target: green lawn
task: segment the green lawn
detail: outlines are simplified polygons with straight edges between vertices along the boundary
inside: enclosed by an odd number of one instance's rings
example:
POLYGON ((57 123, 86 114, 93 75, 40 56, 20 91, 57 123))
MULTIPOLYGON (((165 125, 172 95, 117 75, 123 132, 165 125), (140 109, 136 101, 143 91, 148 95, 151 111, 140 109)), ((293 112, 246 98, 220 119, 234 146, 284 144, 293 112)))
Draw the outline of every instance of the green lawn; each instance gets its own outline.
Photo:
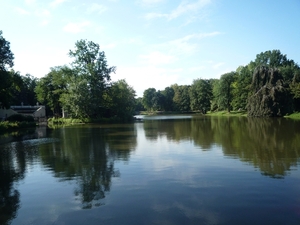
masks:
POLYGON ((247 116, 247 111, 234 111, 228 112, 229 111, 224 111, 210 112, 210 111, 205 115, 210 116, 247 116))

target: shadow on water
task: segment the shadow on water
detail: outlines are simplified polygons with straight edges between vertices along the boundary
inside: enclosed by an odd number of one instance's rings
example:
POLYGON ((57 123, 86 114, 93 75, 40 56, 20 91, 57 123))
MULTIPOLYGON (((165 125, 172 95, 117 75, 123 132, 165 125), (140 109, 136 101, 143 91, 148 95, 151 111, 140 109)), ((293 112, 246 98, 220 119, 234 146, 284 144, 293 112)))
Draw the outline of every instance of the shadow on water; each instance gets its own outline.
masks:
POLYGON ((283 178, 293 166, 298 166, 300 155, 300 122, 283 118, 258 118, 236 117, 213 117, 195 116, 191 119, 180 119, 175 122, 171 119, 153 120, 144 120, 144 125, 145 135, 148 140, 157 140, 158 138, 165 137, 170 141, 180 142, 181 141, 191 141, 203 150, 211 150, 215 144, 222 147, 223 154, 228 157, 237 159, 252 164, 255 168, 259 168, 262 174, 268 176, 275 178, 283 178))

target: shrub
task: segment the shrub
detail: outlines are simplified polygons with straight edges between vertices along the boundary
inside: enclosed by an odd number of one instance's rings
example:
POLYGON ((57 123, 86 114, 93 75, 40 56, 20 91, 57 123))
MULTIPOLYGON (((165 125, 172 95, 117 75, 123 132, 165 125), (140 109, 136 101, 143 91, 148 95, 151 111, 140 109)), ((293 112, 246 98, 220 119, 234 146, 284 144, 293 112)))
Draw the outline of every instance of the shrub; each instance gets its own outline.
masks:
POLYGON ((13 115, 12 115, 7 118, 6 117, 6 121, 13 122, 34 122, 34 118, 31 116, 24 115, 20 114, 15 114, 13 115))

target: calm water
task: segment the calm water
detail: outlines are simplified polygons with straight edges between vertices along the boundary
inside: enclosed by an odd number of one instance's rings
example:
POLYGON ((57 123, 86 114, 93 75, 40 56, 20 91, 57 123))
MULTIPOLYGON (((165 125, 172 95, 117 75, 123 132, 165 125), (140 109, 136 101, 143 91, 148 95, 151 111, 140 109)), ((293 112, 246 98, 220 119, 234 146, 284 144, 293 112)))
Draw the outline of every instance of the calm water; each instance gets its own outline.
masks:
POLYGON ((107 125, 84 125, 53 129, 39 128, 34 132, 24 136, 2 137, 0 144, 0 224, 72 225, 77 224, 181 224, 256 224, 277 224, 300 225, 300 121, 282 119, 218 118, 183 116, 146 117, 143 122, 131 124, 107 125))

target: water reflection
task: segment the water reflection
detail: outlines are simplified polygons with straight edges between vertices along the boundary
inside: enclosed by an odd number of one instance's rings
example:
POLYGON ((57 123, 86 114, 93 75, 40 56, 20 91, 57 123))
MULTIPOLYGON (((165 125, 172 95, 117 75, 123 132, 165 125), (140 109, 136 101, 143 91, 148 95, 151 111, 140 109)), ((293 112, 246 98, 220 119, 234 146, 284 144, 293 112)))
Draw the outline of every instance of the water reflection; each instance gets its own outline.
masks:
POLYGON ((222 147, 223 154, 228 157, 240 159, 242 161, 249 162, 255 167, 259 168, 262 174, 275 178, 283 178, 292 167, 297 166, 300 154, 300 122, 293 120, 273 118, 258 118, 236 117, 200 117, 194 116, 191 120, 185 119, 178 120, 175 122, 172 120, 145 120, 144 125, 145 135, 148 140, 156 140, 160 137, 165 136, 170 141, 191 141, 203 150, 210 150, 216 144, 222 147))
POLYGON ((51 130, 44 128, 30 135, 18 136, 0 144, 0 224, 9 224, 12 220, 17 224, 26 219, 26 224, 83 224, 88 217, 90 224, 97 224, 102 221, 112 224, 132 223, 143 221, 147 224, 162 223, 183 224, 225 224, 242 224, 229 221, 252 221, 255 225, 262 213, 267 213, 267 222, 279 210, 283 210, 281 221, 285 219, 286 213, 290 213, 292 219, 298 218, 295 212, 299 197, 297 189, 299 183, 296 177, 287 176, 285 181, 264 178, 284 178, 299 162, 300 121, 283 119, 227 118, 193 116, 192 118, 164 118, 153 120, 146 120, 142 123, 134 124, 100 125, 88 125, 67 127, 51 130), (262 176, 244 163, 253 166, 267 177, 262 176), (131 160, 131 163, 123 163, 131 160), (273 188, 277 184, 277 189, 273 188))
POLYGON ((133 123, 132 125, 89 126, 83 129, 80 127, 72 127, 54 130, 51 137, 60 139, 60 143, 52 143, 52 145, 46 145, 40 146, 40 157, 44 165, 54 172, 54 176, 62 181, 69 180, 75 180, 77 185, 74 192, 76 199, 80 201, 83 208, 91 208, 95 206, 99 206, 103 204, 101 200, 105 198, 106 194, 110 189, 112 181, 112 177, 116 177, 120 176, 120 172, 114 168, 114 160, 128 160, 131 151, 135 149, 136 143, 136 134, 133 123))
POLYGON ((16 217, 18 208, 20 207, 20 194, 16 187, 18 182, 24 179, 26 171, 27 166, 33 162, 37 155, 37 149, 30 146, 26 142, 18 141, 18 140, 31 137, 36 137, 38 134, 35 132, 25 132, 24 135, 20 135, 20 133, 14 133, 11 137, 2 137, 2 143, 7 143, 8 140, 13 142, 6 144, 1 145, 0 152, 0 217, 0 224, 10 224, 10 221, 16 217))
POLYGON ((0 144, 0 225, 8 224, 15 218, 20 207, 20 192, 17 190, 18 182, 24 179, 28 168, 41 163, 48 170, 52 172, 59 181, 75 181, 76 185, 74 192, 75 198, 80 202, 83 209, 90 208, 103 204, 102 200, 110 190, 112 181, 112 177, 120 177, 120 171, 114 168, 114 160, 129 160, 130 152, 136 149, 136 132, 133 124, 129 125, 116 125, 77 127, 69 127, 52 130, 43 127, 37 128, 34 132, 14 133, 9 136, 2 136, 0 144))

